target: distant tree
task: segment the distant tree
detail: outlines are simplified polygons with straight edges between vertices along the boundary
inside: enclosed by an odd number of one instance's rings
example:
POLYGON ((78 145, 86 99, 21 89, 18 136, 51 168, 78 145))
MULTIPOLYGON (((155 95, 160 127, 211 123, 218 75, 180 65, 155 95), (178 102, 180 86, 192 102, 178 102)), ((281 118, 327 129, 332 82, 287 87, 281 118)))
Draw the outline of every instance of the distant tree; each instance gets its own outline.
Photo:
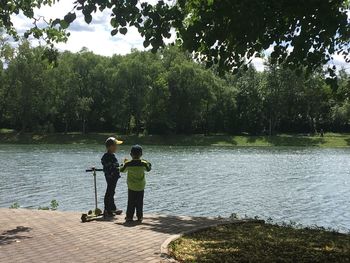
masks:
POLYGON ((76 55, 69 52, 65 52, 59 55, 58 62, 58 66, 53 68, 50 73, 53 81, 53 88, 55 100, 55 106, 54 104, 56 115, 55 113, 54 122, 58 130, 62 131, 62 130, 66 133, 70 130, 75 128, 74 125, 78 118, 78 100, 79 96, 78 77, 77 73, 73 69, 73 62, 75 59, 76 55))
POLYGON ((14 55, 14 49, 9 42, 9 40, 8 38, 4 36, 4 32, 3 29, 0 28, 0 59, 3 64, 3 62, 7 63, 14 55))
POLYGON ((248 132, 254 134, 261 133, 264 128, 263 101, 262 92, 259 90, 260 86, 261 76, 252 65, 246 72, 242 71, 238 73, 233 84, 237 89, 237 94, 236 98, 237 104, 237 116, 239 124, 239 131, 244 132, 248 132))
POLYGON ((338 87, 336 91, 335 90, 336 95, 336 97, 335 95, 336 100, 343 101, 347 99, 350 99, 350 76, 344 68, 340 70, 338 74, 338 87))
POLYGON ((176 64, 169 68, 168 79, 167 78, 170 95, 169 99, 170 103, 169 114, 170 120, 174 123, 176 132, 179 133, 204 132, 208 132, 210 115, 215 98, 211 91, 214 89, 214 77, 210 71, 205 72, 203 68, 186 60, 181 63, 176 64))
POLYGON ((174 124, 169 117, 170 105, 170 92, 168 88, 167 77, 167 73, 159 74, 159 75, 153 82, 149 92, 146 106, 145 110, 146 116, 146 129, 148 133, 155 134, 165 134, 169 133, 173 130, 174 124))
POLYGON ((263 73, 263 77, 261 83, 261 90, 263 98, 265 122, 265 129, 268 134, 272 135, 276 133, 277 129, 281 130, 292 129, 292 127, 285 127, 286 124, 292 126, 291 122, 295 121, 294 117, 300 113, 298 107, 297 108, 298 102, 297 96, 300 92, 300 87, 302 84, 303 78, 296 75, 295 71, 288 68, 283 64, 279 66, 268 62, 266 72, 263 73))
POLYGON ((10 89, 8 85, 8 81, 7 81, 4 67, 14 55, 14 50, 8 42, 8 39, 5 37, 2 29, 0 29, 0 123, 5 120, 6 106, 6 102, 9 95, 10 89))
POLYGON ((150 61, 148 56, 149 55, 143 52, 136 52, 136 51, 129 56, 125 58, 124 62, 119 65, 118 74, 117 78, 116 83, 119 87, 127 92, 124 99, 125 105, 125 109, 124 116, 127 116, 127 122, 125 127, 128 133, 134 131, 137 133, 139 133, 144 125, 145 116, 144 114, 144 110, 146 106, 146 101, 147 95, 150 89, 151 81, 149 74, 150 61))
POLYGON ((0 126, 21 131, 36 132, 101 131, 109 131, 134 134, 144 133, 159 134, 227 133, 234 134, 246 132, 250 134, 275 134, 283 132, 291 133, 295 132, 314 133, 322 129, 329 131, 349 131, 350 125, 349 111, 350 91, 350 75, 344 70, 340 71, 338 77, 338 89, 333 89, 326 81, 327 73, 320 68, 310 73, 304 67, 297 71, 291 69, 284 64, 277 65, 269 63, 265 72, 259 72, 252 66, 245 70, 241 69, 235 74, 218 75, 216 66, 206 70, 203 64, 194 62, 189 54, 176 47, 168 47, 156 53, 135 51, 125 56, 102 57, 85 49, 78 53, 64 52, 59 54, 56 67, 45 58, 45 51, 42 47, 32 48, 26 40, 13 50, 0 69, 0 126))
POLYGON ((93 78, 93 75, 97 66, 101 61, 101 57, 96 55, 89 51, 84 47, 75 57, 72 63, 72 70, 76 73, 75 80, 78 88, 77 93, 78 98, 77 103, 77 114, 81 122, 81 129, 82 133, 86 133, 89 122, 89 115, 93 112, 94 108, 94 98, 98 89, 96 89, 96 84, 97 84, 93 78))
POLYGON ((304 103, 303 109, 305 118, 308 122, 309 130, 313 134, 318 132, 320 124, 327 122, 326 119, 329 119, 329 114, 330 110, 329 101, 331 97, 331 89, 325 82, 321 72, 317 72, 312 75, 305 77, 305 81, 303 85, 303 90, 301 95, 303 99, 304 103))
POLYGON ((0 123, 4 122, 5 108, 6 102, 5 98, 6 100, 8 96, 6 93, 10 92, 9 91, 7 84, 5 80, 5 76, 2 63, 0 63, 0 123))
POLYGON ((9 93, 6 99, 6 108, 7 112, 10 117, 13 124, 22 131, 32 130, 36 127, 48 125, 47 120, 50 113, 50 107, 52 102, 51 89, 46 89, 46 85, 50 86, 50 79, 47 78, 47 72, 49 68, 49 64, 44 60, 42 59, 43 51, 41 48, 30 48, 29 42, 25 42, 21 43, 14 58, 9 62, 7 72, 9 93))
POLYGON ((335 125, 339 126, 338 129, 341 128, 341 129, 346 128, 349 126, 350 122, 350 75, 344 70, 346 69, 342 69, 339 73, 338 82, 338 88, 335 93, 333 100, 333 106, 331 103, 332 109, 331 113, 332 115, 332 121, 335 125))
POLYGON ((338 105, 338 104, 333 107, 332 110, 332 116, 334 121, 339 124, 343 126, 348 126, 350 123, 350 103, 349 99, 346 99, 342 104, 338 105))

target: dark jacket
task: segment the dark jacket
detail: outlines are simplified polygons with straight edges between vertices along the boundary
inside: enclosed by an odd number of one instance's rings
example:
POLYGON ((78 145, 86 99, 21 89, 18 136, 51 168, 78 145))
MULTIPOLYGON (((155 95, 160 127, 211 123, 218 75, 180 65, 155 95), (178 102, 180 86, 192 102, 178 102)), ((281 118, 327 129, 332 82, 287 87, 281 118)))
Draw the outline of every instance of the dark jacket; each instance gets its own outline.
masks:
POLYGON ((118 161, 114 154, 110 153, 105 153, 102 158, 101 161, 101 162, 103 166, 103 170, 105 174, 106 177, 115 177, 120 178, 119 165, 118 161))

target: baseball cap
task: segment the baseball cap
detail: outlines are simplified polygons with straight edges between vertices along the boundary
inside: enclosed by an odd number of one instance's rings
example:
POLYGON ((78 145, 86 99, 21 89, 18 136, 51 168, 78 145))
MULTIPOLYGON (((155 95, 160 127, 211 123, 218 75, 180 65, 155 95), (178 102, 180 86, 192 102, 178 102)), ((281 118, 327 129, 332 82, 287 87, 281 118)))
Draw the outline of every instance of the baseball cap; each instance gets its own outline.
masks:
POLYGON ((106 147, 108 147, 115 144, 118 145, 123 144, 123 141, 119 140, 114 137, 110 137, 106 139, 105 143, 106 147))

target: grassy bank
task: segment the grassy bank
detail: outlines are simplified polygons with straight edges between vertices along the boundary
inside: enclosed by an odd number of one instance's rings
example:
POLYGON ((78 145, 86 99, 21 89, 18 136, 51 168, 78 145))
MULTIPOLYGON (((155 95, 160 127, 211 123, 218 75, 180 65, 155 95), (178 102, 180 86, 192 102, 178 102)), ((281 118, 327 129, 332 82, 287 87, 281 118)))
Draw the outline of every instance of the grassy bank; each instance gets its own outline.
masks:
POLYGON ((298 229, 291 226, 281 226, 269 224, 251 223, 242 223, 219 226, 185 236, 171 243, 170 246, 171 254, 181 262, 187 263, 202 262, 210 263, 223 262, 249 262, 253 263, 274 262, 305 262, 349 262, 350 248, 350 235, 329 231, 322 229, 312 229, 308 228, 298 229))
MULTIPOLYGON (((257 146, 289 146, 312 147, 350 147, 350 134, 327 134, 323 137, 315 136, 290 135, 266 136, 239 136, 217 135, 210 136, 198 135, 192 135, 188 136, 182 135, 160 136, 158 135, 140 136, 118 136, 122 139, 129 145, 137 143, 149 145, 173 145, 196 146, 257 146)), ((33 144, 99 144, 103 143, 105 139, 114 134, 108 133, 92 133, 84 135, 77 133, 73 133, 63 134, 59 133, 49 134, 34 134, 30 133, 20 134, 12 132, 0 132, 0 143, 33 144)))

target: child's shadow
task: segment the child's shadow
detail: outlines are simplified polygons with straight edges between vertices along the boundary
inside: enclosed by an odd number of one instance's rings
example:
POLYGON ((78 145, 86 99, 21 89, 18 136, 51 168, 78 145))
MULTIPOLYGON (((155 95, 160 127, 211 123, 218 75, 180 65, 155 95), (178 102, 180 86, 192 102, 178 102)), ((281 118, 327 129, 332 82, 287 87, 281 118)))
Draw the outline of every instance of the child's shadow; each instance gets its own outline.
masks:
POLYGON ((120 225, 126 227, 135 227, 140 225, 141 224, 135 221, 131 222, 118 222, 114 224, 120 225))

